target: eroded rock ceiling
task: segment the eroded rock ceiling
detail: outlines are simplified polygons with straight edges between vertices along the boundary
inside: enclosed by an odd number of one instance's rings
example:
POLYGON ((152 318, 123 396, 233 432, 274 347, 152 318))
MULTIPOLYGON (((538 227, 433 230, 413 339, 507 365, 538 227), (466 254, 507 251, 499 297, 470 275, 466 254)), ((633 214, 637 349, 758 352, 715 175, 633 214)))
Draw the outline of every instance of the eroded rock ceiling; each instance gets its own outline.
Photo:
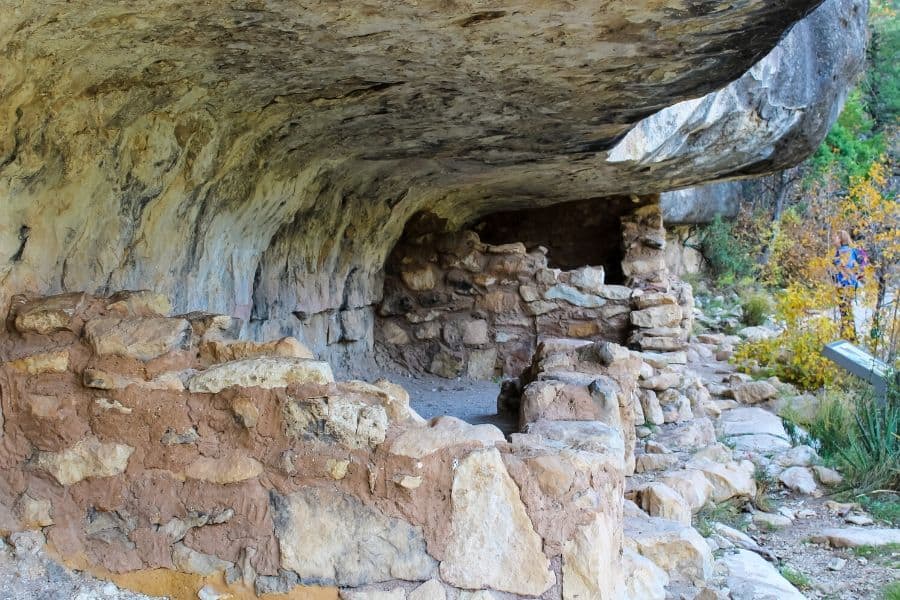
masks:
POLYGON ((369 306, 379 298, 384 260, 411 215, 428 209, 458 225, 491 212, 577 199, 598 198, 625 193, 650 193, 711 180, 774 169, 801 159, 821 138, 862 58, 865 3, 860 0, 827 0, 778 56, 782 71, 759 69, 732 97, 729 109, 691 117, 611 151, 635 124, 662 109, 724 88, 770 52, 789 28, 820 3, 816 0, 607 0, 598 2, 393 0, 362 2, 271 0, 197 3, 95 0, 0 0, 0 307, 19 291, 151 289, 171 294, 178 310, 209 309, 247 319, 250 334, 295 333, 322 350, 334 311, 369 306), (722 127, 707 137, 697 133, 738 114, 776 123, 772 128, 722 127), (805 96, 763 93, 762 88, 812 88, 805 96), (727 136, 744 136, 730 161, 727 136), (799 79, 782 68, 798 64, 799 79))

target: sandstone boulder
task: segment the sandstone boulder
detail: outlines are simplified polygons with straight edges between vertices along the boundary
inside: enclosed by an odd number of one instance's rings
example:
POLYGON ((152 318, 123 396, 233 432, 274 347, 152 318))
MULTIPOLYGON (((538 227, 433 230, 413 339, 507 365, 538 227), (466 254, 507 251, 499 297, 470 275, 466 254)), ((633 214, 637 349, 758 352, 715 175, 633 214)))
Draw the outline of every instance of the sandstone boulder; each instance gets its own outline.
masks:
POLYGON ((756 404, 778 397, 778 392, 777 388, 767 381, 749 381, 733 386, 733 392, 734 398, 741 404, 751 405, 756 404))
POLYGON ((470 589, 489 588, 522 595, 540 595, 556 583, 549 561, 542 551, 542 540, 536 532, 521 500, 518 489, 507 472, 499 453, 495 448, 474 452, 461 461, 454 476, 451 500, 450 529, 444 558, 440 566, 440 573, 443 580, 457 587, 470 589))
POLYGON ((624 589, 623 567, 621 551, 621 526, 605 513, 596 513, 592 521, 578 529, 571 540, 567 541, 563 550, 562 581, 562 600, 579 600, 591 598, 602 599, 613 599, 622 597, 624 589))
POLYGON ((389 421, 385 408, 378 404, 369 404, 358 398, 351 395, 336 394, 332 395, 292 399, 285 403, 283 410, 284 421, 288 435, 300 439, 312 439, 333 440, 351 448, 373 448, 382 443, 385 439, 389 421))
POLYGON ((353 496, 325 488, 305 488, 286 496, 271 494, 276 536, 278 540, 282 568, 295 572, 300 578, 335 585, 357 587, 368 584, 395 579, 418 581, 429 580, 436 572, 436 562, 427 553, 421 529, 399 519, 388 517, 365 505, 353 496))
POLYGON ((815 478, 811 470, 805 467, 795 466, 786 469, 779 474, 778 479, 788 488, 796 492, 809 495, 817 492, 817 487, 815 478))
POLYGON ((192 392, 217 393, 231 386, 256 387, 267 389, 286 387, 292 384, 303 383, 323 384, 332 383, 334 379, 329 363, 306 359, 277 357, 267 357, 240 360, 220 364, 199 373, 191 378, 188 383, 188 389, 192 392))
POLYGON ((69 363, 69 353, 65 350, 61 350, 30 355, 10 362, 8 365, 17 371, 31 375, 38 375, 48 373, 59 373, 64 372, 68 369, 69 363))
POLYGON ((679 493, 664 483, 655 482, 642 487, 638 490, 641 508, 649 515, 675 521, 690 526, 692 514, 690 506, 679 493))
POLYGON ((441 416, 432 420, 425 426, 407 428, 389 442, 388 451, 393 454, 418 459, 423 458, 441 449, 459 445, 473 445, 489 447, 506 440, 503 434, 497 427, 488 424, 472 425, 452 416, 441 416))
POLYGON ((826 543, 835 548, 854 548, 862 546, 871 546, 876 547, 900 544, 900 529, 873 528, 867 527, 849 527, 845 528, 833 528, 825 529, 812 535, 810 540, 816 543, 826 543))
POLYGON ((83 308, 87 300, 87 296, 82 293, 69 293, 37 299, 25 303, 17 309, 14 322, 16 330, 22 333, 33 333, 45 335, 62 330, 71 329, 73 317, 83 308))
POLYGON ((74 484, 88 478, 117 476, 124 472, 134 448, 127 445, 110 442, 103 443, 93 436, 80 441, 73 446, 60 452, 41 452, 37 455, 35 466, 50 473, 60 484, 65 486, 74 484))
POLYGON ((210 340, 203 341, 199 346, 200 358, 208 364, 213 364, 260 357, 281 357, 307 359, 313 359, 314 357, 311 351, 293 337, 285 337, 280 339, 267 342, 210 340))
POLYGON ((695 458, 687 463, 687 468, 701 471, 713 487, 712 498, 715 502, 722 502, 731 498, 738 497, 753 498, 756 493, 756 483, 754 477, 755 467, 752 462, 748 461, 722 463, 703 458, 695 458))
POLYGON ((667 327, 673 327, 678 325, 681 321, 683 316, 681 308, 676 304, 664 304, 662 305, 649 307, 642 310, 633 311, 630 316, 631 323, 636 327, 644 328, 667 327))
POLYGON ((712 575, 713 559, 708 544, 692 527, 673 521, 656 517, 646 517, 626 516, 625 521, 625 545, 650 560, 667 573, 670 578, 677 581, 706 580, 712 575))
POLYGON ((625 575, 625 600, 666 600, 666 587, 670 581, 668 575, 653 562, 631 549, 626 548, 623 553, 623 568, 625 575))
POLYGON ((147 361, 172 351, 185 349, 189 346, 191 338, 191 327, 189 321, 177 318, 147 317, 149 318, 99 318, 88 321, 85 326, 85 337, 95 353, 99 355, 118 355, 147 361))
POLYGON ((725 555, 719 562, 723 565, 727 572, 726 579, 733 600, 803 600, 807 598, 802 594, 780 574, 775 567, 757 554, 746 550, 738 550, 737 552, 725 555))

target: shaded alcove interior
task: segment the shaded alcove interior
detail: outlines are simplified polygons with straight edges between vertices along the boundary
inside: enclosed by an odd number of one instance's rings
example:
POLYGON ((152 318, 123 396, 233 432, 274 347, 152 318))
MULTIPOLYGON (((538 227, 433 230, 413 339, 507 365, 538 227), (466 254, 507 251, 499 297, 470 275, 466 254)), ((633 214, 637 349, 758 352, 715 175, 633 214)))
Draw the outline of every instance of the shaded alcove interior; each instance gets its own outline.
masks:
MULTIPOLYGON (((539 272, 543 266, 568 272, 585 266, 604 267, 607 284, 625 284, 621 263, 624 258, 622 217, 653 200, 647 197, 618 196, 558 204, 543 208, 499 212, 484 216, 455 230, 447 220, 427 211, 412 215, 385 263, 382 301, 376 306, 375 329, 375 350, 379 362, 409 390, 413 407, 427 417, 449 414, 473 423, 492 422, 508 434, 516 428, 515 415, 496 413, 499 378, 513 379, 526 369, 540 336, 569 337, 533 316, 531 324, 521 329, 523 343, 510 351, 510 343, 500 336, 512 329, 485 304, 485 290, 505 287, 517 298, 530 279, 522 278, 523 272, 539 272), (428 367, 436 353, 466 351, 460 342, 447 336, 446 329, 465 313, 465 318, 489 320, 489 340, 479 348, 498 348, 500 355, 491 377, 470 377, 464 367, 457 377, 439 377, 428 367), (507 259, 525 266, 524 271, 514 272, 485 287, 484 273, 477 266, 466 267, 463 255, 484 252, 486 247, 525 246, 525 256, 508 255, 507 259), (417 272, 430 264, 436 266, 434 289, 413 291, 408 287, 410 271, 417 272), (426 324, 411 326, 405 323, 433 310, 441 314, 435 337, 419 337, 426 324), (393 318, 405 324, 410 343, 391 348, 388 339, 392 334, 386 330, 393 318)), ((480 265, 490 272, 503 255, 487 249, 480 265)), ((594 337, 624 344, 621 332, 597 331, 594 337)), ((510 308, 509 319, 522 314, 510 308)))
POLYGON ((482 241, 489 244, 500 244, 522 242, 529 251, 541 245, 547 249, 548 267, 566 270, 575 269, 587 265, 604 267, 607 284, 621 284, 625 281, 621 266, 623 255, 621 232, 621 217, 644 204, 646 200, 633 196, 614 196, 569 202, 546 207, 493 213, 470 225, 479 235, 482 241))

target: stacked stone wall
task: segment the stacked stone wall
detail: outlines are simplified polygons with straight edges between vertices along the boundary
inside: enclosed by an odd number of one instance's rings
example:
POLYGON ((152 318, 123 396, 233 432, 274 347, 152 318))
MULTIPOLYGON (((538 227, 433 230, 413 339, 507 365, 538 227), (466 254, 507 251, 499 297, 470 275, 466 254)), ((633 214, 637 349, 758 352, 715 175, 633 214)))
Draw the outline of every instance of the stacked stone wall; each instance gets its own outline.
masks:
POLYGON ((205 313, 170 316, 168 300, 150 292, 130 292, 103 299, 80 293, 44 298, 15 297, 0 343, 0 532, 39 529, 65 564, 134 580, 150 572, 154 581, 190 575, 194 594, 203 584, 247 598, 276 592, 354 600, 387 597, 459 600, 480 589, 482 598, 619 598, 624 581, 621 562, 625 453, 621 430, 596 421, 572 424, 537 419, 526 433, 507 441, 493 425, 470 425, 448 416, 425 422, 410 408, 407 392, 390 382, 335 381, 331 369, 292 337, 258 343, 230 339, 236 325, 232 317, 205 313))
POLYGON ((522 241, 498 245, 484 243, 474 230, 447 233, 423 233, 405 236, 392 253, 386 269, 384 298, 378 309, 376 343, 392 362, 407 370, 432 373, 449 378, 461 376, 486 380, 498 375, 517 376, 529 365, 540 339, 558 337, 612 342, 650 351, 683 350, 691 330, 693 301, 690 286, 669 276, 665 261, 665 234, 658 204, 647 204, 621 217, 623 229, 615 232, 623 249, 621 269, 628 277, 625 285, 607 285, 603 265, 564 270, 548 267, 548 249, 542 246, 528 248, 522 241))

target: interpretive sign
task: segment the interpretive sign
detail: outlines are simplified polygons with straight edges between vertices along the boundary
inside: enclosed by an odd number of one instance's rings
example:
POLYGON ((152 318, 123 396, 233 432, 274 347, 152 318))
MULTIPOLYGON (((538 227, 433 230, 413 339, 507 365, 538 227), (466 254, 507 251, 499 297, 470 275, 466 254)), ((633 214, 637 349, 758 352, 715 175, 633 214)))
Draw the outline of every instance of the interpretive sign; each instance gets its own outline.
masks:
POLYGON ((827 344, 823 349, 822 354, 841 367, 857 377, 873 385, 877 398, 883 402, 886 398, 889 370, 888 365, 847 341, 841 340, 827 344))

